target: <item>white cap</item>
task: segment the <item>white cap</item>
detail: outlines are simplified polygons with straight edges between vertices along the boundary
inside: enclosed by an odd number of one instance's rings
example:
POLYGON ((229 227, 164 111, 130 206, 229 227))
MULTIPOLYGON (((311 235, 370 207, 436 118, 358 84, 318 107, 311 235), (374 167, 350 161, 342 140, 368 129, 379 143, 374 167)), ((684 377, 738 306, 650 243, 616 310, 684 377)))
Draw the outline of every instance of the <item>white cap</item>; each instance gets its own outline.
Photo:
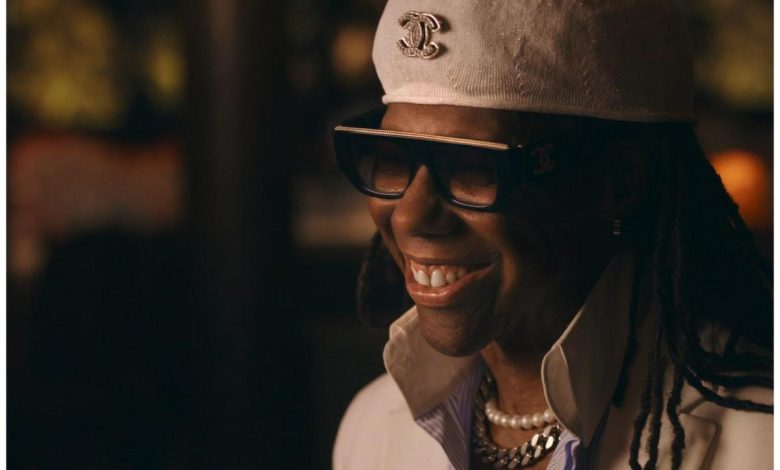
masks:
POLYGON ((687 121, 693 119, 693 69, 690 44, 683 17, 673 0, 389 0, 378 25, 373 48, 374 64, 385 91, 384 104, 395 102, 450 105, 584 116, 631 121, 687 121))

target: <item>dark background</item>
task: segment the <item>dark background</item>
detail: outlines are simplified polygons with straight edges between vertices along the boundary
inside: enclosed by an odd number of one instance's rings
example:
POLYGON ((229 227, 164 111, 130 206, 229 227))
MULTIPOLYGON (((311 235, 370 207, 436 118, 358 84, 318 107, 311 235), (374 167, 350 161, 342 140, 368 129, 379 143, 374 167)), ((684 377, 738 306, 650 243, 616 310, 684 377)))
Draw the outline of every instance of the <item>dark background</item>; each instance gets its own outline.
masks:
MULTIPOLYGON (((380 104, 381 89, 369 61, 373 30, 384 3, 379 0, 286 1, 174 0, 97 1, 8 0, 8 468, 327 468, 338 422, 354 392, 383 371, 380 353, 387 333, 362 327, 354 314, 354 289, 361 258, 373 230, 361 199, 337 173, 327 131, 343 117, 380 104)), ((767 257, 772 255, 772 2, 760 0, 685 1, 697 54, 699 135, 767 257)))

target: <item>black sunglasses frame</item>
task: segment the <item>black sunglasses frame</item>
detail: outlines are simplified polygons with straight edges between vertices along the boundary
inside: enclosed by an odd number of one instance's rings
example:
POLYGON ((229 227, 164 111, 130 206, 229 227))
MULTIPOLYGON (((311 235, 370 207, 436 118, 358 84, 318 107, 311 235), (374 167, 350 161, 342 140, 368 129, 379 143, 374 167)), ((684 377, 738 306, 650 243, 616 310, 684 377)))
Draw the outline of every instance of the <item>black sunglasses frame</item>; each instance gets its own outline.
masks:
MULTIPOLYGON (((521 145, 515 145, 466 139, 458 139, 409 133, 393 133, 380 130, 379 126, 385 109, 378 109, 345 121, 333 130, 333 139, 337 161, 342 171, 356 189, 366 195, 383 199, 400 199, 405 193, 406 188, 399 192, 381 192, 366 186, 351 158, 351 139, 368 137, 379 140, 385 139, 403 148, 409 160, 409 173, 407 185, 412 182, 420 165, 425 165, 430 172, 435 188, 441 197, 451 204, 457 207, 480 212, 498 212, 502 210, 515 187, 524 182, 533 174, 533 159, 530 154, 542 144, 550 141, 544 137, 521 145), (479 205, 461 201, 453 196, 433 163, 435 152, 440 146, 478 148, 490 154, 495 163, 497 182, 495 199, 491 204, 479 205)), ((579 126, 569 130, 581 131, 579 126)))

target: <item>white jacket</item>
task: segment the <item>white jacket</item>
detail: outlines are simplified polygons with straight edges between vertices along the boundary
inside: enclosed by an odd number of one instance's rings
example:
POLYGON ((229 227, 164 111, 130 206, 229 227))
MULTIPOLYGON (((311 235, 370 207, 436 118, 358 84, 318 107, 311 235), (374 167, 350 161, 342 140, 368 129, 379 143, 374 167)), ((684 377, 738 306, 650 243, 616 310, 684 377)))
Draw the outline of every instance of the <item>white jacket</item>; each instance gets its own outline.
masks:
MULTIPOLYGON (((627 342, 632 263, 629 256, 617 256, 606 270, 581 309, 545 357, 542 366, 542 377, 548 404, 560 423, 587 446, 608 409, 607 422, 595 447, 594 470, 628 469, 629 448, 644 382, 650 340, 653 318, 647 315, 640 325, 637 354, 629 374, 629 383, 623 407, 617 408, 611 402, 627 342)), ((383 356, 388 372, 363 389, 355 398, 344 416, 336 440, 333 456, 333 470, 406 470, 417 469, 448 470, 454 468, 452 461, 469 461, 448 456, 437 441, 414 422, 447 398, 466 372, 477 365, 479 354, 459 359, 442 355, 428 345, 419 331, 417 311, 413 308, 392 324, 383 356)), ((686 433, 682 469, 745 470, 772 468, 772 415, 723 408, 703 399, 695 389, 686 385, 683 389, 679 418, 686 433)), ((657 469, 671 468, 671 425, 664 416, 657 469)), ((762 403, 772 403, 772 391, 756 387, 739 390, 734 396, 762 403)))

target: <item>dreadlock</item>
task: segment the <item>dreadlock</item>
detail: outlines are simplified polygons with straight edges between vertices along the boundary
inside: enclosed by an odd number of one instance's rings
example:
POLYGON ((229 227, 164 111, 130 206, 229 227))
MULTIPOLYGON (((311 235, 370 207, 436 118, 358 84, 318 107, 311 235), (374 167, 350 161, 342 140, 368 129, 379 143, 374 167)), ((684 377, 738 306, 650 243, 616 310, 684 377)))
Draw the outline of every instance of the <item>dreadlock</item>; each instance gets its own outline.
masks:
MULTIPOLYGON (((653 151, 654 175, 649 197, 654 203, 637 227, 645 236, 638 236, 640 259, 637 266, 646 266, 643 274, 649 282, 656 319, 654 337, 639 413, 635 419, 629 463, 632 470, 656 468, 662 415, 665 410, 674 432, 671 448, 673 469, 680 468, 685 436, 678 412, 683 384, 687 383, 701 393, 704 398, 721 406, 741 410, 771 413, 773 406, 721 395, 715 389, 747 386, 772 387, 771 360, 758 354, 737 351, 737 344, 742 339, 771 351, 772 308, 770 270, 759 254, 750 234, 716 172, 706 159, 690 127, 666 125, 661 127, 660 138, 653 151), (703 347, 699 333, 705 327, 713 324, 723 327, 731 333, 722 354, 703 347), (643 467, 639 462, 639 449, 649 420, 649 437, 647 444, 648 459, 643 467), (665 399, 664 379, 668 361, 673 373, 672 388, 665 399)), ((631 334, 621 375, 613 401, 618 405, 622 402, 627 380, 626 375, 636 351, 636 306, 634 300, 631 311, 631 334)))

